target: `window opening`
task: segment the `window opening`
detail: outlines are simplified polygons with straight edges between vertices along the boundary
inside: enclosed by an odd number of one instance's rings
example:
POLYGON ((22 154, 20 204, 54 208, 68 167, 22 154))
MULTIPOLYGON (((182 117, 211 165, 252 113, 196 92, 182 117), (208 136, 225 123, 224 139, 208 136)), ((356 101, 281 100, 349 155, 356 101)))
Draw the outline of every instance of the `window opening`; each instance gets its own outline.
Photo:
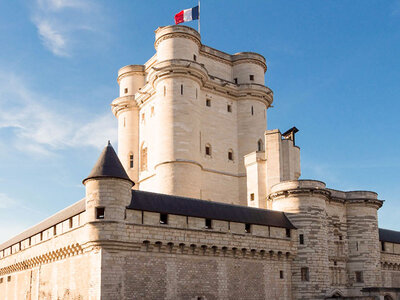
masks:
POLYGON ((250 200, 253 201, 255 200, 255 195, 256 194, 252 193, 250 195, 250 200))
POLYGON ((228 112, 232 112, 232 107, 229 103, 227 106, 227 110, 228 112))
POLYGON ((251 233, 251 224, 247 223, 245 225, 245 232, 247 233, 251 233))
POLYGON ((212 229, 212 220, 210 219, 205 219, 205 228, 208 229, 212 229))
POLYGON ((286 237, 290 238, 291 236, 291 230, 288 228, 286 228, 286 237))
POLYGON ((254 115, 254 108, 255 107, 251 106, 251 115, 254 115))
POLYGON ((211 107, 211 100, 210 99, 206 99, 206 105, 207 107, 211 107))
POLYGON ((304 281, 309 281, 309 269, 306 267, 302 267, 301 270, 301 280, 304 281))
POLYGON ((181 91, 180 92, 182 96, 183 94, 183 84, 181 84, 181 91))
POLYGON ((257 143, 257 147, 258 151, 263 151, 263 143, 261 139, 259 139, 257 143))
POLYGON ((141 156, 141 163, 140 167, 141 171, 143 171, 147 170, 147 147, 143 146, 142 145, 141 156))
POLYGON ((385 251, 385 242, 382 241, 381 244, 381 251, 385 251))
POLYGON ((96 219, 104 219, 105 215, 105 208, 103 207, 97 207, 96 210, 96 219))
POLYGON ((133 168, 134 166, 134 155, 132 154, 130 154, 129 158, 129 162, 130 168, 133 168))
POLYGON ((233 161, 233 151, 231 150, 229 151, 228 152, 228 160, 233 161))
POLYGON ((356 271, 355 274, 356 278, 356 282, 358 283, 362 283, 363 281, 363 275, 362 271, 356 271))
POLYGON ((192 60, 197 61, 197 57, 194 53, 193 58, 194 59, 192 60))
POLYGON ((168 214, 162 213, 160 215, 160 224, 168 224, 168 214))
POLYGON ((211 156, 212 151, 211 153, 211 147, 208 143, 205 147, 205 154, 209 156, 211 156))
POLYGON ((128 92, 128 88, 125 88, 124 91, 125 94, 129 93, 128 92))
POLYGON ((166 96, 166 86, 164 86, 164 96, 166 96))
POLYGON ((249 75, 250 81, 254 81, 254 75, 249 75))
POLYGON ((303 245, 304 243, 304 234, 300 234, 299 237, 299 244, 303 245))
POLYGON ((234 83, 237 84, 238 84, 238 78, 234 78, 234 83))
POLYGON ((280 270, 280 279, 283 279, 284 277, 283 270, 280 270))

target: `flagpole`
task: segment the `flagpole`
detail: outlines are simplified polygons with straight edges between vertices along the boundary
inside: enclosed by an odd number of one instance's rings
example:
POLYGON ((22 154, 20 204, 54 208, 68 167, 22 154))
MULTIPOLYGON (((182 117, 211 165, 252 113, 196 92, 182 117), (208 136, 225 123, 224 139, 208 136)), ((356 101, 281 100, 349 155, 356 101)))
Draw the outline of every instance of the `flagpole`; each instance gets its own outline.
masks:
POLYGON ((200 0, 198 0, 198 8, 199 12, 198 27, 198 31, 200 35, 200 20, 201 16, 200 11, 200 0))

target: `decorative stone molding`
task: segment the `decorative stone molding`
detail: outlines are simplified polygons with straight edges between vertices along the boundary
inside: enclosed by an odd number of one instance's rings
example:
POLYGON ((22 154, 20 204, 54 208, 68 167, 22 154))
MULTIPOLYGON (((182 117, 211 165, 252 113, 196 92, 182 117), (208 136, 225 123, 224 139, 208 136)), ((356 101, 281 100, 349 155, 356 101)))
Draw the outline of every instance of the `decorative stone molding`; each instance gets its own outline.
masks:
POLYGON ((201 40, 192 35, 188 33, 185 33, 181 32, 179 33, 170 33, 163 35, 159 38, 156 39, 154 46, 157 51, 158 46, 161 42, 171 38, 183 38, 188 39, 196 43, 199 48, 201 47, 201 40))
POLYGON ((20 271, 38 266, 40 265, 49 263, 64 259, 68 257, 79 255, 83 252, 82 248, 80 244, 76 243, 53 251, 48 252, 44 254, 36 256, 32 258, 21 261, 0 269, 0 276, 14 272, 20 271))

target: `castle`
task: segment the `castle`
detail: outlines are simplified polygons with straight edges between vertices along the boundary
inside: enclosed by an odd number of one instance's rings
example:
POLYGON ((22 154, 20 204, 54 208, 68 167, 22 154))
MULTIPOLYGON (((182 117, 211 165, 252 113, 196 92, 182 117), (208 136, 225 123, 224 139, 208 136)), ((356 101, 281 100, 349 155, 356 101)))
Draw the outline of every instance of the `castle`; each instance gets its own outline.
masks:
POLYGON ((377 210, 384 204, 373 191, 340 191, 327 188, 324 182, 313 180, 300 180, 300 149, 295 144, 296 127, 282 133, 278 130, 266 130, 267 112, 273 101, 273 92, 263 84, 267 66, 264 57, 256 53, 244 52, 231 55, 203 45, 197 31, 185 26, 169 26, 156 29, 155 48, 157 53, 143 65, 128 65, 118 71, 120 94, 112 103, 112 110, 118 121, 118 157, 110 143, 106 146, 88 177, 82 181, 86 189, 86 197, 0 245, 0 299, 187 299, 200 300, 223 299, 371 299, 400 300, 400 232, 378 228, 377 210))

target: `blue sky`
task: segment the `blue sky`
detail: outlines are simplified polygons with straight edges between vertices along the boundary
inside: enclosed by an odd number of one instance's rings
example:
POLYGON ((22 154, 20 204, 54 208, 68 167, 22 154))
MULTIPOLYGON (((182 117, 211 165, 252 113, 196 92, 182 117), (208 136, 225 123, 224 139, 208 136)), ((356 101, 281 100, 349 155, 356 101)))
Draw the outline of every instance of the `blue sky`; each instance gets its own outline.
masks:
MULTIPOLYGON (((400 91, 400 1, 334 0, 298 1, 220 1, 203 0, 201 4, 202 30, 202 43, 227 52, 254 51, 266 56, 268 67, 266 83, 274 92, 274 107, 268 110, 268 129, 279 128, 282 132, 295 125, 300 129, 295 141, 301 148, 302 178, 323 180, 331 188, 347 190, 377 190, 380 199, 387 200, 380 212, 380 226, 400 230, 400 149, 399 133, 400 91)), ((172 24, 174 14, 183 9, 195 6, 197 1, 157 1, 18 0, 0 1, 0 242, 84 197, 84 188, 80 181, 89 173, 107 139, 117 146, 117 125, 110 109, 110 102, 119 95, 116 77, 119 68, 128 64, 141 64, 154 54, 154 31, 157 27, 172 24)), ((197 21, 185 24, 196 28, 197 21)))

